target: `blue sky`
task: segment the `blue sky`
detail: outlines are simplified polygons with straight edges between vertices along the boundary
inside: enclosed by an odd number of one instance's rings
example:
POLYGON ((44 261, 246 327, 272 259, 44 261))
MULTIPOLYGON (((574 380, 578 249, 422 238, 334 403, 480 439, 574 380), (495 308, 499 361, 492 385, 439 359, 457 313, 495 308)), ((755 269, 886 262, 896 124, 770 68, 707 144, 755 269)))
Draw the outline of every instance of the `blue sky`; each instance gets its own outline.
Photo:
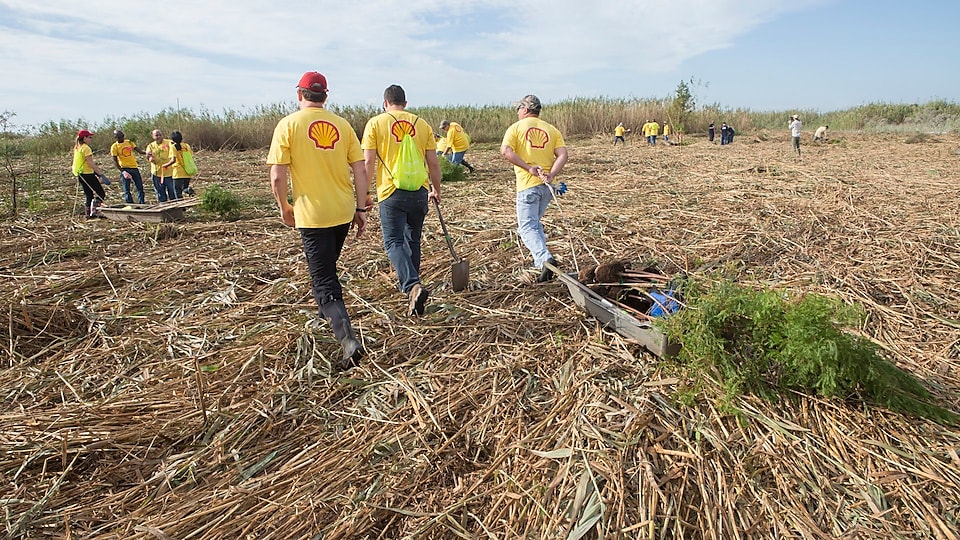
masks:
POLYGON ((380 104, 383 87, 396 83, 405 87, 411 106, 507 104, 530 92, 548 103, 572 97, 660 98, 670 95, 682 79, 700 81, 693 89, 698 103, 764 110, 836 110, 872 102, 922 102, 937 98, 960 102, 960 1, 747 0, 595 0, 481 0, 396 2, 384 0, 285 0, 281 2, 209 0, 189 4, 102 0, 0 1, 0 111, 15 111, 14 124, 21 128, 60 119, 99 121, 176 107, 218 113, 294 101, 294 84, 303 72, 316 69, 328 76, 331 104, 380 104))

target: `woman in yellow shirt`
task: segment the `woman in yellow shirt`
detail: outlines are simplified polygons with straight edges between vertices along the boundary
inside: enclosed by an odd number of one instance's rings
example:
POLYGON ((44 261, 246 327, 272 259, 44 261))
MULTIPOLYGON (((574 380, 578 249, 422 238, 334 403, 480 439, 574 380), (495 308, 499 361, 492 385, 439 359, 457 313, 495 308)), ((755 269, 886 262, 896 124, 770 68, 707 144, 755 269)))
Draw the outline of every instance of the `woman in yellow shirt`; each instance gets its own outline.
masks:
POLYGON ((189 186, 191 175, 186 172, 183 157, 184 152, 192 152, 191 148, 187 143, 183 143, 183 137, 180 131, 173 131, 170 138, 173 142, 174 150, 171 154, 171 160, 166 166, 172 166, 172 175, 174 182, 176 197, 178 199, 182 199, 184 193, 191 195, 195 192, 189 186))
POLYGON ((86 129, 80 129, 78 133, 74 150, 72 171, 77 178, 85 195, 85 212, 87 219, 103 217, 99 210, 105 197, 105 191, 99 179, 101 177, 106 185, 110 183, 99 166, 94 163, 92 156, 92 151, 88 143, 94 134, 86 129))

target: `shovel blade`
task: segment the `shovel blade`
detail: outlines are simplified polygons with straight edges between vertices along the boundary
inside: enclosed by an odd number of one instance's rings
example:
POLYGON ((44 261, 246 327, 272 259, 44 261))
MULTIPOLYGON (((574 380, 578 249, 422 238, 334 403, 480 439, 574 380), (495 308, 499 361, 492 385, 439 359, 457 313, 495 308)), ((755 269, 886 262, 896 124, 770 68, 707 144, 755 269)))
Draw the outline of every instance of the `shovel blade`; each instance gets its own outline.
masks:
POLYGON ((467 288, 469 281, 469 262, 466 258, 451 264, 452 278, 452 286, 454 291, 461 291, 467 288))

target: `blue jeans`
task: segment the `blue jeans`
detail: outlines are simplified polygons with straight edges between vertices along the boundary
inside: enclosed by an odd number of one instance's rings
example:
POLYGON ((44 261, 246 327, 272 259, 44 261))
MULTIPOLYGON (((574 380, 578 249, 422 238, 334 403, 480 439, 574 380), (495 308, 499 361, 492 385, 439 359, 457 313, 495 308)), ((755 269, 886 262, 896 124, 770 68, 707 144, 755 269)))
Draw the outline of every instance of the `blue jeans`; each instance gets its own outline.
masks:
POLYGON ((532 254, 535 268, 541 268, 544 261, 552 257, 546 245, 546 239, 541 220, 553 196, 549 185, 542 184, 524 190, 517 193, 516 202, 516 208, 518 223, 518 233, 524 244, 532 254))
POLYGON ((142 178, 139 168, 121 168, 121 180, 123 188, 123 194, 125 202, 129 203, 133 203, 133 197, 131 191, 131 181, 136 188, 138 197, 138 204, 145 204, 145 196, 142 178), (123 176, 122 172, 128 172, 131 176, 133 180, 128 180, 123 176))
POLYGON ((157 198, 159 203, 161 203, 178 199, 175 189, 175 181, 170 177, 164 177, 162 185, 160 176, 152 175, 152 180, 157 198))
POLYGON ((453 152, 446 157, 454 166, 459 165, 463 162, 466 151, 465 150, 460 152, 453 152))
POLYGON ((428 211, 428 191, 424 188, 414 192, 397 189, 387 198, 379 202, 379 211, 384 249, 398 275, 398 288, 407 294, 415 284, 420 283, 421 243, 423 224, 428 211))

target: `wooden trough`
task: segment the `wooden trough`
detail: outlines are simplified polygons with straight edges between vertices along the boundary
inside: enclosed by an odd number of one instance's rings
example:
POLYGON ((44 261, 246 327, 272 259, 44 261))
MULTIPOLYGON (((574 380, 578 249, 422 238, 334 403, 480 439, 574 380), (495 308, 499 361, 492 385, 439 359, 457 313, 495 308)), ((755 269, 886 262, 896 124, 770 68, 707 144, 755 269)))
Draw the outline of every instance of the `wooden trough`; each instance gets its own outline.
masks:
POLYGON ((181 199, 176 201, 149 205, 145 204, 120 204, 101 206, 99 210, 106 218, 114 221, 133 222, 150 222, 157 223, 178 221, 184 219, 187 208, 200 204, 200 199, 190 198, 192 199, 181 199))
POLYGON ((666 336, 649 321, 643 321, 639 320, 610 300, 599 294, 580 282, 575 274, 564 273, 560 269, 549 263, 544 263, 568 288, 573 301, 608 328, 631 340, 640 344, 656 356, 663 358, 669 358, 674 356, 678 353, 680 348, 679 344, 670 342, 666 336))

